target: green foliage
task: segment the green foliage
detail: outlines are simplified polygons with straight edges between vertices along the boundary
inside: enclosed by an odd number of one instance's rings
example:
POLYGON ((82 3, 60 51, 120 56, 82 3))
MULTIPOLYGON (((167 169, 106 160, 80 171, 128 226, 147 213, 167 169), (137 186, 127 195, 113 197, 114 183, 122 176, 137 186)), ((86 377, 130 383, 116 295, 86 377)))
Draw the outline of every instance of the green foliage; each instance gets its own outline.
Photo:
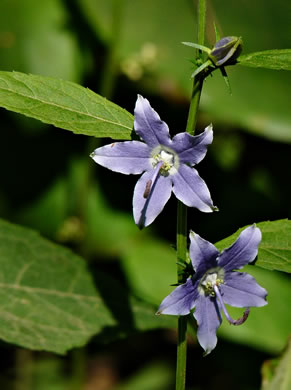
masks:
POLYGON ((35 232, 0 220, 0 303, 1 307, 0 314, 1 319, 0 326, 1 339, 32 349, 51 351, 59 353, 63 353, 70 348, 83 345, 95 334, 106 330, 104 337, 100 336, 100 340, 105 341, 107 337, 114 338, 123 336, 137 329, 144 330, 167 325, 167 319, 160 321, 154 316, 155 309, 151 305, 143 303, 130 296, 117 281, 102 273, 98 273, 95 278, 96 288, 83 260, 69 250, 54 244, 42 238, 35 232))
POLYGON ((1 0, 0 5, 0 69, 10 71, 14 70, 24 72, 63 78, 73 81, 79 81, 83 69, 84 59, 78 46, 76 36, 72 30, 68 28, 67 24, 69 16, 65 8, 62 0, 39 1, 37 0, 15 0, 12 2, 9 0, 1 0))
POLYGON ((169 371, 169 366, 159 361, 154 361, 149 365, 143 368, 143 369, 136 373, 137 374, 123 383, 114 388, 114 390, 150 390, 154 389, 159 390, 164 390, 169 389, 174 380, 173 376, 173 372, 169 371))
MULTIPOLYGON (((239 343, 245 344, 269 353, 280 353, 283 348, 290 333, 290 327, 291 315, 290 311, 286 309, 289 305, 291 290, 290 282, 285 275, 275 271, 271 272, 258 267, 251 266, 247 266, 243 268, 242 272, 246 272, 254 276, 258 283, 266 289, 268 293, 267 299, 268 303, 266 306, 258 308, 255 307, 250 309, 250 314, 246 322, 240 326, 231 326, 227 321, 223 321, 218 334, 229 340, 239 343)), ((240 318, 244 309, 227 306, 227 309, 233 318, 240 318)))
POLYGON ((263 382, 262 383, 262 390, 289 390, 291 387, 291 372, 290 368, 291 364, 291 339, 289 338, 288 344, 285 350, 280 359, 277 358, 273 360, 265 362, 262 369, 263 382))
POLYGON ((126 249, 122 257, 122 262, 130 284, 134 292, 143 299, 157 305, 161 303, 162 299, 171 292, 173 288, 171 285, 177 283, 176 268, 176 252, 170 245, 152 238, 141 232, 141 236, 139 240, 126 249))
MULTIPOLYGON (((183 96, 189 97, 191 84, 188 80, 194 69, 188 61, 180 61, 184 59, 193 59, 194 55, 189 48, 183 47, 180 42, 195 40, 195 9, 189 1, 173 0, 167 4, 166 13, 164 0, 132 1, 124 0, 124 11, 122 15, 122 35, 117 49, 121 70, 130 78, 141 83, 144 89, 152 93, 159 93, 166 97, 173 96, 178 100, 183 96)), ((291 142, 290 97, 290 73, 234 66, 227 69, 233 95, 229 94, 219 72, 215 72, 212 78, 205 83, 201 101, 201 107, 208 120, 216 124, 220 122, 227 126, 236 126, 263 137, 284 142, 291 142), (270 91, 272 91, 272 99, 270 99, 270 91)), ((222 36, 236 35, 242 37, 244 44, 243 53, 289 46, 289 19, 285 0, 280 0, 266 4, 266 0, 246 0, 238 12, 237 3, 226 0, 213 0, 211 8, 215 11, 208 11, 209 18, 206 33, 209 48, 215 43, 214 20, 222 36)), ((78 0, 80 7, 96 35, 106 43, 111 41, 111 18, 112 0, 78 0)))
MULTIPOLYGON (((262 240, 259 247, 258 258, 255 265, 271 270, 277 270, 287 272, 291 272, 291 221, 286 219, 282 220, 262 222, 256 225, 262 230, 262 240)), ((237 232, 216 244, 217 248, 221 250, 231 245, 238 236, 239 234, 244 228, 240 228, 237 232)))
POLYGON ((130 113, 88 89, 72 82, 41 76, 31 75, 15 72, 0 72, 0 106, 12 111, 20 113, 64 129, 70 130, 75 133, 99 137, 110 137, 120 139, 130 139, 133 123, 133 117, 130 113))
POLYGON ((258 52, 248 54, 240 56, 237 60, 239 64, 252 67, 259 68, 264 68, 276 70, 291 70, 291 49, 283 49, 281 50, 269 50, 258 52))

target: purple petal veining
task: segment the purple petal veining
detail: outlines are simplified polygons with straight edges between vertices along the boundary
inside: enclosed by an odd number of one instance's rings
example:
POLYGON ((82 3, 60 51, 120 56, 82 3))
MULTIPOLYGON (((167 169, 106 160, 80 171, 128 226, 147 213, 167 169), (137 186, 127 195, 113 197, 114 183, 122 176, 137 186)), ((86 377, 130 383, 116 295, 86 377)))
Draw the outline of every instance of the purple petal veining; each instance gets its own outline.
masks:
POLYGON ((192 166, 200 162, 205 156, 208 145, 212 143, 213 137, 212 125, 208 126, 201 135, 193 136, 187 133, 179 133, 171 139, 167 124, 161 120, 158 114, 151 106, 148 100, 138 94, 134 115, 134 130, 144 142, 135 141, 116 142, 96 149, 91 155, 95 162, 113 171, 125 174, 143 174, 135 186, 133 201, 133 208, 134 220, 141 229, 153 222, 163 209, 173 190, 177 198, 189 207, 195 207, 204 212, 211 212, 216 209, 213 205, 208 188, 197 172, 192 166))

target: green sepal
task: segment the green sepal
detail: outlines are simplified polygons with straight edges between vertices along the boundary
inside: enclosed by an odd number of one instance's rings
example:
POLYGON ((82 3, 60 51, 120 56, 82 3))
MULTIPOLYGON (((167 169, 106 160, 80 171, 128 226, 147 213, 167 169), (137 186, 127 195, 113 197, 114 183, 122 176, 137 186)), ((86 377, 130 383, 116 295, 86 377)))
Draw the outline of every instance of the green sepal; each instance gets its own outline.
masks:
POLYGON ((198 44, 190 42, 182 42, 182 44, 187 46, 192 47, 207 53, 209 55, 211 51, 212 50, 207 47, 199 44, 198 44))
POLYGON ((213 22, 215 32, 216 38, 216 42, 220 40, 221 38, 219 31, 215 22, 213 22))
POLYGON ((208 60, 205 62, 199 67, 191 74, 191 78, 194 78, 196 76, 205 69, 209 67, 210 66, 212 66, 212 64, 210 60, 208 60))
POLYGON ((223 78, 226 84, 228 90, 230 94, 231 96, 232 94, 231 88, 228 76, 226 72, 225 67, 221 67, 220 70, 223 78))

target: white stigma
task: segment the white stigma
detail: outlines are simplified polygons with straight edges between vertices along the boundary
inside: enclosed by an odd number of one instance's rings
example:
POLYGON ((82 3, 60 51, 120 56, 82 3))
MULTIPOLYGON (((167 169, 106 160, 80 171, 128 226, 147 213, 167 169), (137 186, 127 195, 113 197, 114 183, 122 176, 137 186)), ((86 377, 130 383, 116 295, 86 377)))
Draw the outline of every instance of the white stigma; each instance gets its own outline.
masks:
POLYGON ((164 163, 170 166, 173 166, 174 164, 174 155, 163 150, 162 150, 160 154, 160 157, 163 162, 164 160, 164 163))
POLYGON ((156 167, 157 164, 162 161, 163 163, 160 170, 160 174, 165 176, 168 175, 172 175, 176 173, 178 169, 179 165, 179 160, 178 156, 174 151, 167 147, 160 145, 158 147, 153 150, 151 159, 150 160, 153 167, 156 167))
POLYGON ((200 294, 205 296, 206 295, 216 296, 214 286, 219 286, 219 285, 224 283, 224 270, 221 268, 217 267, 209 270, 204 274, 198 287, 198 290, 200 294))

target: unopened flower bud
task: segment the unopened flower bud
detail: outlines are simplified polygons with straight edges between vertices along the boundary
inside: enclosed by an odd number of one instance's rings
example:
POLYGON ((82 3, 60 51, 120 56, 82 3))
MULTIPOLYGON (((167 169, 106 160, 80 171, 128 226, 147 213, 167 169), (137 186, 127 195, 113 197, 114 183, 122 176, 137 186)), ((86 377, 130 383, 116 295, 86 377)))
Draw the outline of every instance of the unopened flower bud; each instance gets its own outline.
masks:
POLYGON ((223 65, 227 62, 232 63, 237 59, 240 54, 242 50, 242 40, 240 37, 231 36, 225 37, 219 40, 215 45, 211 51, 209 55, 210 60, 214 63, 215 66, 219 66, 223 65))

